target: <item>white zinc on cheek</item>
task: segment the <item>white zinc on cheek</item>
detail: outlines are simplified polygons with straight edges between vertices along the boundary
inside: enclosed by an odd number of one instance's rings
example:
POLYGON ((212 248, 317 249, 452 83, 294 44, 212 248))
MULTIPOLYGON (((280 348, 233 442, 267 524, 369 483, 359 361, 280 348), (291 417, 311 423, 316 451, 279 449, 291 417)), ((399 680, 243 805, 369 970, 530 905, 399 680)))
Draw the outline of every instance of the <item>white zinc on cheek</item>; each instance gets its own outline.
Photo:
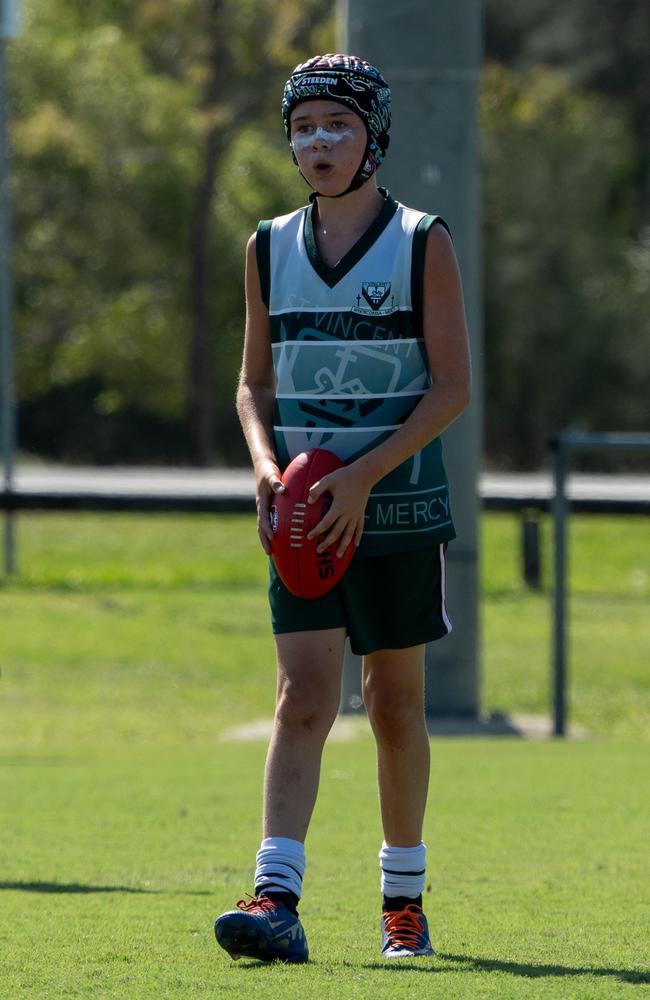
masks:
POLYGON ((325 142, 331 145, 335 145, 342 140, 353 135, 352 130, 345 130, 334 132, 324 129, 319 126, 313 134, 307 135, 303 135, 299 134, 293 137, 292 142, 293 147, 297 149, 303 149, 308 147, 319 141, 325 142))

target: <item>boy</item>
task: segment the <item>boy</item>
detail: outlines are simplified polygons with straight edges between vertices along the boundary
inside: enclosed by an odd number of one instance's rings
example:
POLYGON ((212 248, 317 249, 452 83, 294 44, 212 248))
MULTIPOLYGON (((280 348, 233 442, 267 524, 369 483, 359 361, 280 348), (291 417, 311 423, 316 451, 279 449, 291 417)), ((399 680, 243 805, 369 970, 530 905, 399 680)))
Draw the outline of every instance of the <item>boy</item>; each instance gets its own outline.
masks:
POLYGON ((329 490, 332 506, 311 535, 324 536, 318 549, 332 548, 340 558, 351 543, 358 550, 340 585, 320 599, 303 601, 287 592, 271 565, 270 601, 278 667, 276 715, 265 768, 263 838, 256 860, 255 897, 216 919, 217 942, 233 956, 303 963, 309 954, 297 910, 305 865, 304 843, 316 797, 323 744, 337 714, 346 634, 354 652, 363 655, 363 698, 377 746, 379 793, 384 840, 380 851, 383 957, 396 959, 433 955, 421 899, 426 877, 422 830, 429 775, 429 744, 424 715, 424 645, 451 630, 445 606, 445 548, 454 533, 438 434, 468 405, 470 388, 470 364, 460 280, 450 237, 444 220, 403 207, 376 184, 376 170, 389 144, 390 90, 378 70, 356 57, 326 54, 297 67, 284 88, 283 121, 296 166, 313 190, 308 207, 260 225, 248 244, 246 274, 247 319, 243 363, 236 402, 256 473, 259 538, 270 554, 269 508, 273 494, 282 491, 281 470, 302 450, 321 446, 336 452, 347 464, 310 487, 310 503, 329 490))

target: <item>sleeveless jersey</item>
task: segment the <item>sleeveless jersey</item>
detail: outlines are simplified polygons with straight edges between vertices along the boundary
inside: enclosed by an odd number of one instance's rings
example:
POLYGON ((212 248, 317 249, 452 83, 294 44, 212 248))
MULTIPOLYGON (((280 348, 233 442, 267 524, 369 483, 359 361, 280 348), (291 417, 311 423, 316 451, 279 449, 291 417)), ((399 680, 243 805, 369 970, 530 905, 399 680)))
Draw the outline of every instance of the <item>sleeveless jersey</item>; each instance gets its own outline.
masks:
MULTIPOLYGON (((276 393, 273 426, 278 464, 282 470, 300 452, 313 448, 328 448, 348 463, 380 444, 404 422, 432 383, 422 330, 422 288, 426 237, 431 225, 444 220, 402 206, 380 188, 385 200, 382 210, 360 241, 332 268, 321 259, 314 236, 312 204, 297 211, 259 224, 256 243, 262 295, 269 311, 276 393)), ((440 438, 436 438, 377 483, 369 496, 359 557, 437 545, 455 537, 440 438)))

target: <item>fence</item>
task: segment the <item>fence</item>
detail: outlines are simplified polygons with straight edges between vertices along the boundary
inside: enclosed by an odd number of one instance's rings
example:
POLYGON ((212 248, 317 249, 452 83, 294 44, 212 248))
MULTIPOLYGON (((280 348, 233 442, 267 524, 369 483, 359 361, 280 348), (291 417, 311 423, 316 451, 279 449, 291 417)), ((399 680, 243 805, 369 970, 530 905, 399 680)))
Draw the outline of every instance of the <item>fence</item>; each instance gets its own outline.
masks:
MULTIPOLYGON (((650 514, 650 491, 639 488, 632 490, 615 489, 610 481, 589 476, 569 495, 567 481, 571 453, 581 450, 649 448, 650 434, 594 434, 563 432, 552 441, 553 461, 553 479, 537 476, 483 476, 479 486, 483 510, 491 512, 520 512, 522 519, 521 545, 523 574, 529 585, 538 586, 540 579, 538 517, 540 513, 552 513, 554 530, 553 620, 552 677, 554 734, 565 736, 567 720, 567 524, 569 513, 610 514, 650 514)), ((142 474, 137 489, 128 485, 128 475, 120 489, 112 488, 113 474, 89 472, 86 484, 82 487, 69 481, 47 486, 47 479, 28 488, 11 485, 0 492, 0 510, 4 510, 7 521, 18 511, 188 512, 203 513, 246 513, 255 511, 254 485, 249 475, 213 488, 203 481, 200 489, 192 489, 191 483, 181 490, 159 473, 158 489, 147 490, 148 478, 142 474)), ((10 573, 14 564, 13 552, 5 541, 5 572, 10 573)), ((12 536, 7 530, 4 540, 12 536)))
MULTIPOLYGON (((566 734, 567 712, 567 524, 570 505, 567 498, 566 482, 571 454, 577 451, 650 448, 650 434, 638 433, 612 433, 608 434, 584 433, 564 431, 552 441, 554 480, 554 497, 552 507, 554 534, 553 641, 552 661, 553 669, 554 734, 562 737, 566 734)), ((650 508, 650 497, 640 498, 635 506, 635 512, 648 512, 650 508)))

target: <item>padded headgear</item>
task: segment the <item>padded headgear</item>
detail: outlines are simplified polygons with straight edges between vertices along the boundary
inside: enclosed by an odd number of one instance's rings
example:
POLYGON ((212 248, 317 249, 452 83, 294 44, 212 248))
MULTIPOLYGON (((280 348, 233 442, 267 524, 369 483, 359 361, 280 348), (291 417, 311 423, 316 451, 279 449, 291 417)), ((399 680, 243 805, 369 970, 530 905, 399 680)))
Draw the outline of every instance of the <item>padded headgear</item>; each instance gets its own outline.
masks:
POLYGON ((328 54, 321 56, 316 56, 296 67, 285 85, 282 103, 282 117, 287 138, 291 141, 290 132, 290 117, 293 110, 299 103, 310 100, 322 99, 336 101, 348 107, 361 117, 365 125, 368 139, 361 163, 349 187, 342 194, 359 188, 377 169, 389 145, 389 131, 391 120, 390 90, 382 74, 373 66, 360 58, 343 54, 328 54))

